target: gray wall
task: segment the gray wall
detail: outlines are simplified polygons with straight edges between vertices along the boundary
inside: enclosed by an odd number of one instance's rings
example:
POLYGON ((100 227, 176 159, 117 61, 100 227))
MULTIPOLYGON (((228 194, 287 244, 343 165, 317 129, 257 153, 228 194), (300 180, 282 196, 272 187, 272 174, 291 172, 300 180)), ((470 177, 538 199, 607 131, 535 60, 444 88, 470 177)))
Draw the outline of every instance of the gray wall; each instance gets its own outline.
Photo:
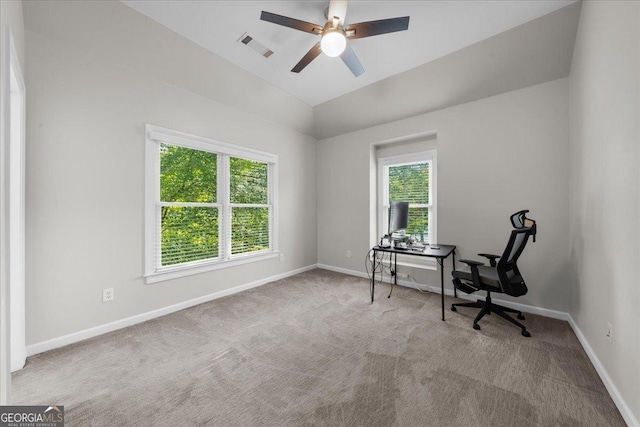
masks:
POLYGON ((31 0, 24 3, 26 27, 59 41, 100 56, 108 63, 121 65, 133 71, 164 81, 248 113, 256 115, 311 136, 313 130, 313 112, 310 106, 219 56, 192 42, 118 1, 43 1, 31 0))
MULTIPOLYGON (((39 342, 153 310, 316 263, 316 140, 302 133, 204 97, 156 78, 163 73, 159 69, 151 76, 143 72, 146 67, 124 64, 81 44, 72 44, 27 30, 27 37, 27 206, 27 284, 27 345, 39 342), (144 177, 144 123, 149 123, 197 135, 267 151, 279 155, 279 244, 285 260, 274 259, 149 285, 143 283, 144 177), (115 287, 115 301, 102 304, 102 288, 115 287)), ((173 33, 156 28, 152 35, 159 45, 174 37, 173 33)), ((101 39, 103 51, 110 51, 120 47, 121 39, 101 39)), ((199 62, 198 52, 193 52, 195 62, 199 62)), ((138 38, 147 37, 142 30, 138 38)))
MULTIPOLYGON (((318 263, 363 272, 365 255, 373 242, 370 223, 375 220, 375 185, 371 187, 371 148, 373 144, 423 133, 436 132, 438 156, 438 242, 458 245, 458 256, 473 259, 478 252, 502 253, 511 229, 509 214, 521 209, 531 209, 531 216, 539 222, 538 242, 528 246, 521 260, 521 268, 530 288, 529 293, 516 301, 545 308, 565 311, 569 309, 568 268, 568 156, 569 133, 568 120, 568 80, 560 79, 555 81, 435 112, 318 141, 318 263), (352 250, 352 258, 346 258, 346 250, 352 250)), ((434 271, 412 270, 410 274, 420 283, 439 286, 439 275, 434 271)))
POLYGON ((572 276, 577 282, 571 298, 571 315, 638 420, 640 416, 640 290, 638 278, 638 262, 640 258, 640 176, 638 172, 640 161, 640 2, 588 1, 583 4, 570 77, 571 139, 571 258, 572 276), (611 344, 606 338, 607 322, 613 325, 613 340, 611 344))

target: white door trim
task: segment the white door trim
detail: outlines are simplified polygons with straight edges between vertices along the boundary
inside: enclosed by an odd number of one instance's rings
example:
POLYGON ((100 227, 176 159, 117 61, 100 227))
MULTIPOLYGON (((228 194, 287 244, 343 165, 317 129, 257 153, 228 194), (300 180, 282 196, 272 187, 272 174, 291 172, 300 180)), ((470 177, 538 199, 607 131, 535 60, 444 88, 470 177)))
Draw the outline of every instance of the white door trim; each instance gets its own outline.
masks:
POLYGON ((10 26, 1 27, 3 43, 0 60, 1 75, 0 122, 0 203, 0 383, 0 405, 10 404, 12 367, 22 367, 26 358, 24 305, 24 205, 25 195, 24 182, 25 146, 25 85, 13 35, 10 26), (18 121, 12 125, 12 116, 15 120, 16 108, 18 113, 18 121))
POLYGON ((26 359, 25 324, 25 100, 25 86, 23 74, 13 37, 9 35, 9 66, 10 70, 9 103, 9 135, 8 146, 9 150, 7 158, 9 165, 7 169, 9 181, 8 193, 9 201, 9 248, 10 310, 10 338, 11 372, 24 368, 26 359))

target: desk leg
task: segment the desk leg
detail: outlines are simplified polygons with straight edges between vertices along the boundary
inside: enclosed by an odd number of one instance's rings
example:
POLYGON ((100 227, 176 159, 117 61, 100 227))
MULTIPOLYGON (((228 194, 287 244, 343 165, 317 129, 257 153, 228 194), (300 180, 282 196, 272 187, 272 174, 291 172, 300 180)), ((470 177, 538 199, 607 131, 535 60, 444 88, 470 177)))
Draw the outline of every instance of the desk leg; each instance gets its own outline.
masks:
MULTIPOLYGON (((453 261, 453 271, 457 270, 456 269, 455 262, 455 248, 453 252, 452 251, 453 261)), ((454 297, 457 298, 457 290, 455 286, 454 287, 454 297)))
POLYGON ((394 285, 397 285, 397 253, 394 253, 394 266, 393 275, 394 279, 391 285, 390 294, 389 292, 388 298, 390 298, 393 290, 394 285))
POLYGON ((438 258, 438 262, 440 266, 441 278, 441 301, 442 317, 442 321, 445 321, 445 317, 444 290, 444 261, 442 258, 438 258))
POLYGON ((371 302, 373 305, 374 300, 375 282, 376 261, 377 257, 377 251, 374 250, 373 254, 372 267, 372 272, 371 293, 371 302))

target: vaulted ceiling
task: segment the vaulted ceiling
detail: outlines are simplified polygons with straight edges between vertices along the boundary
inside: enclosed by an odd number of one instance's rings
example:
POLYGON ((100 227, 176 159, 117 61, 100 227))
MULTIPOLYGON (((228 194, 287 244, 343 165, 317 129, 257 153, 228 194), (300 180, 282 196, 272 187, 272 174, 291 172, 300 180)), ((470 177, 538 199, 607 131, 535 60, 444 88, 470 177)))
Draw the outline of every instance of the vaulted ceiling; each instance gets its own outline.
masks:
POLYGON ((298 75, 289 71, 318 40, 318 36, 261 21, 259 16, 263 10, 319 24, 325 24, 324 11, 329 1, 188 1, 122 0, 126 4, 212 52, 226 59, 312 106, 318 105, 377 82, 428 63, 553 12, 575 2, 570 0, 451 1, 370 1, 352 0, 348 2, 346 22, 353 23, 402 16, 411 16, 408 31, 349 41, 366 72, 356 79, 339 58, 330 58, 322 54, 298 75), (238 41, 245 32, 274 52, 269 58, 265 58, 238 41))
POLYGON ((238 110, 255 115, 320 140, 350 132, 419 115, 569 76, 581 3, 572 0, 380 1, 350 0, 346 22, 359 22, 408 15, 412 17, 407 31, 354 40, 351 44, 366 72, 356 79, 340 59, 320 56, 299 74, 289 72, 319 37, 259 20, 263 10, 318 23, 323 23, 323 11, 328 2, 304 1, 155 1, 31 1, 24 3, 25 26, 27 30, 88 53, 87 60, 98 60, 107 67, 120 67, 179 87, 238 110), (266 59, 238 41, 245 31, 276 53, 266 59))

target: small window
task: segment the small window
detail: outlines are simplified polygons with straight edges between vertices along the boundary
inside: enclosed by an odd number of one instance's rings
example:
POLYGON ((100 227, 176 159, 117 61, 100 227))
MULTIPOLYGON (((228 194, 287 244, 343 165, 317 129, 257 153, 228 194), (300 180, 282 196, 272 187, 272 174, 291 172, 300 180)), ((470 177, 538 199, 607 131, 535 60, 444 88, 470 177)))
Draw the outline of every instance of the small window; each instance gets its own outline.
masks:
POLYGON ((380 158, 378 162, 378 169, 380 190, 379 203, 379 236, 387 235, 388 211, 391 201, 409 201, 409 218, 406 236, 413 236, 416 240, 426 243, 435 243, 436 226, 435 179, 436 170, 435 163, 436 155, 434 150, 415 154, 380 158))
POLYGON ((275 174, 277 166, 277 156, 241 147, 189 135, 148 125, 147 130, 146 155, 147 159, 146 270, 147 282, 159 281, 275 256, 277 250, 274 232, 276 220, 275 174))

